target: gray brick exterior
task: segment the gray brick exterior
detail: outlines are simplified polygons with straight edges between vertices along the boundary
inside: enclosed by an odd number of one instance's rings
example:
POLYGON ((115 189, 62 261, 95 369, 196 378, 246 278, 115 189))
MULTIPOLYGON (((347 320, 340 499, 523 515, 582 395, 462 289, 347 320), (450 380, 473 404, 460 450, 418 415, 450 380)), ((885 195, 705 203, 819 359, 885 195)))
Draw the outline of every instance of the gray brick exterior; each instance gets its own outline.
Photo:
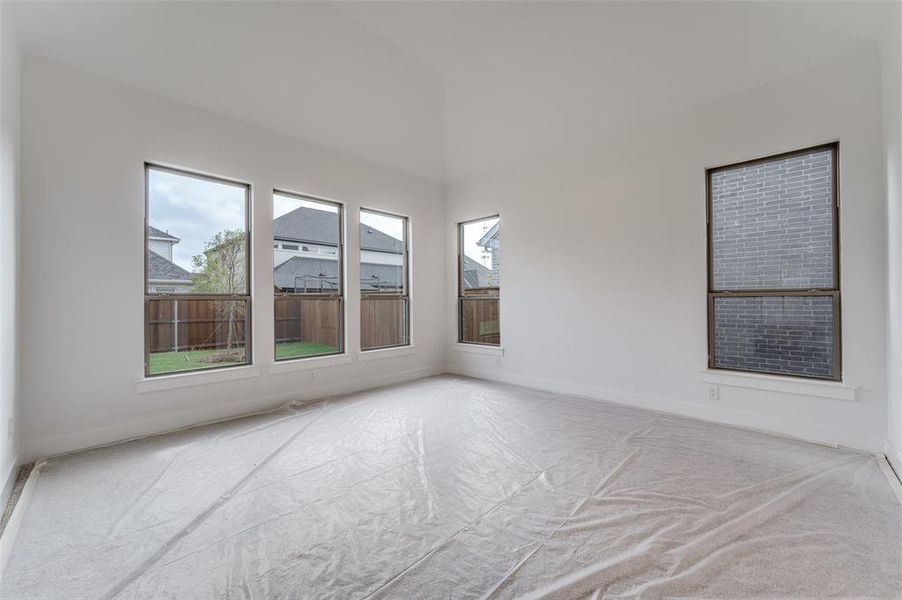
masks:
POLYGON ((723 368, 818 377, 832 377, 833 353, 833 298, 823 296, 807 297, 716 297, 714 312, 715 334, 715 367, 723 368))
POLYGON ((821 150, 803 155, 719 171, 712 175, 712 245, 714 261, 714 290, 802 288, 833 288, 833 262, 832 155, 830 150, 821 150))
MULTIPOLYGON (((833 189, 832 151, 827 149, 786 158, 716 171, 711 175, 713 290, 718 291, 834 288, 833 189)), ((714 367, 815 377, 833 377, 834 351, 834 304, 831 296, 781 297, 716 297, 714 304, 714 367)))

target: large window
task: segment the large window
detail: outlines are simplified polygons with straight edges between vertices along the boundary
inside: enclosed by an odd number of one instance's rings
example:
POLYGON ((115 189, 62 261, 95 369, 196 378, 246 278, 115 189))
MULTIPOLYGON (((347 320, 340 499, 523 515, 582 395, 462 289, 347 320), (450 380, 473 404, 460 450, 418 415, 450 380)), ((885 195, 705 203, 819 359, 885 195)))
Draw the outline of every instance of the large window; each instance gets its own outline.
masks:
POLYGON ((409 316, 408 224, 407 218, 377 211, 362 209, 360 213, 360 264, 361 320, 361 350, 368 350, 408 345, 410 341, 409 316))
POLYGON ((708 275, 709 367, 714 368, 837 380, 841 379, 838 208, 838 145, 832 144, 714 169, 707 171, 709 264, 708 275))
POLYGON ((276 191, 273 195, 273 268, 275 299, 275 357, 277 361, 343 353, 344 327, 343 244, 342 233, 343 209, 340 204, 298 195, 276 191), (330 250, 317 255, 312 255, 307 249, 315 246, 330 250))
POLYGON ((500 219, 495 216, 458 224, 458 276, 459 294, 458 300, 459 342, 464 343, 500 346, 500 321, 499 304, 501 277, 501 242, 500 219))
POLYGON ((146 201, 145 256, 145 375, 150 376, 240 365, 250 363, 249 220, 249 189, 248 185, 147 164, 145 168, 146 201))

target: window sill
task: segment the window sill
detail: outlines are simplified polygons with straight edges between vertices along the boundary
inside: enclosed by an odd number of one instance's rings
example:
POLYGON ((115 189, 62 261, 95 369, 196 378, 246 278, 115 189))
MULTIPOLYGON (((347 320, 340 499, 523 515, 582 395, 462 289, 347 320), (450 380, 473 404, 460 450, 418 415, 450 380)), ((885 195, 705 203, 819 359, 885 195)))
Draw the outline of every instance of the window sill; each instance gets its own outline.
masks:
POLYGON ((152 392, 206 384, 211 384, 242 379, 257 377, 261 374, 260 366, 250 365, 245 366, 231 367, 207 371, 200 371, 188 373, 178 373, 153 377, 147 377, 140 379, 136 382, 136 392, 141 393, 152 392))
POLYGON ((312 369, 322 368, 351 363, 352 359, 348 353, 331 355, 316 357, 291 359, 274 363, 268 366, 268 374, 279 374, 312 369))
POLYGON ((452 350, 456 351, 483 355, 500 357, 504 355, 504 347, 477 344, 461 343, 459 342, 452 345, 452 350))
POLYGON ((406 346, 392 347, 372 350, 360 351, 357 360, 361 362, 386 358, 392 358, 400 356, 410 355, 416 353, 416 347, 412 345, 408 345, 406 346))
POLYGON ((855 402, 858 387, 841 382, 816 380, 806 380, 801 378, 723 370, 707 369, 700 372, 700 378, 702 382, 710 384, 778 392, 783 393, 818 397, 855 402))

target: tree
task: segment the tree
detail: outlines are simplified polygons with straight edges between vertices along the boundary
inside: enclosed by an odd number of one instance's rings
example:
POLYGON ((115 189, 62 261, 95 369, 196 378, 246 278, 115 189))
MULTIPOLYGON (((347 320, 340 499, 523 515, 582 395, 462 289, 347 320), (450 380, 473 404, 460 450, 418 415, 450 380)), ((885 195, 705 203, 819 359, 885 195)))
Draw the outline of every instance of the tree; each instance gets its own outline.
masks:
MULTIPOLYGON (((194 292, 199 293, 245 295, 247 288, 246 249, 246 233, 242 230, 222 230, 206 242, 203 253, 193 257, 192 261, 195 273, 194 280, 194 292)), ((236 321, 245 317, 245 303, 233 301, 214 301, 215 310, 228 325, 227 336, 227 349, 231 350, 237 339, 236 321)))

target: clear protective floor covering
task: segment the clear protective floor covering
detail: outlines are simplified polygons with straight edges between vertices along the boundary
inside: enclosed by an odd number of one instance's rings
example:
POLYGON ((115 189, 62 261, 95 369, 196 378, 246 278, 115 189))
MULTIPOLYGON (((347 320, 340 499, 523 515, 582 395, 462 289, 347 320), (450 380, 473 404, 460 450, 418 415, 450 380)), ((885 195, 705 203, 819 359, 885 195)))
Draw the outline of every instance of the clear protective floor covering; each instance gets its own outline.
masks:
POLYGON ((752 598, 902 597, 902 509, 873 456, 594 401, 567 397, 458 377, 442 376, 51 460, 43 467, 0 587, 3 599, 288 599, 311 598, 752 598))

